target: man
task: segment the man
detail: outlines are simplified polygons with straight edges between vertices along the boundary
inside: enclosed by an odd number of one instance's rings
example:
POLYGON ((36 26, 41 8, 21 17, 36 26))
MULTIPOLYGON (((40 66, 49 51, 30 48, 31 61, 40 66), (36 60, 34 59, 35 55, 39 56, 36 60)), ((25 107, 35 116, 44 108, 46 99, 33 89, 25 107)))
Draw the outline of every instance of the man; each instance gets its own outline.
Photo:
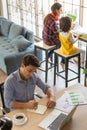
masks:
POLYGON ((43 90, 44 93, 47 94, 48 98, 47 105, 46 103, 47 108, 53 108, 55 105, 56 104, 54 100, 54 95, 52 90, 49 85, 45 84, 39 77, 36 72, 37 68, 40 67, 40 64, 38 60, 34 55, 30 54, 25 56, 24 55, 22 63, 19 69, 11 74, 9 75, 4 84, 4 95, 5 103, 6 107, 10 109, 10 110, 13 109, 22 109, 26 108, 35 109, 38 107, 38 103, 34 98, 34 93, 36 85, 43 90))

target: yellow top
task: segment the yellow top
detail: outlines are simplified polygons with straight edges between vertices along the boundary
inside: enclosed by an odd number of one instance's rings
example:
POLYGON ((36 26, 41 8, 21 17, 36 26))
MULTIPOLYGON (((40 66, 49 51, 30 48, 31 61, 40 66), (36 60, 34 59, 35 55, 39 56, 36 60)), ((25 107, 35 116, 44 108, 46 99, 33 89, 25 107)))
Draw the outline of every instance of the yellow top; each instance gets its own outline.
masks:
POLYGON ((69 55, 77 52, 78 49, 72 44, 77 40, 75 40, 73 39, 71 31, 70 33, 64 33, 67 35, 63 35, 63 33, 61 31, 59 34, 59 38, 61 42, 61 52, 62 54, 69 55), (71 40, 70 41, 70 39, 71 39, 71 40))

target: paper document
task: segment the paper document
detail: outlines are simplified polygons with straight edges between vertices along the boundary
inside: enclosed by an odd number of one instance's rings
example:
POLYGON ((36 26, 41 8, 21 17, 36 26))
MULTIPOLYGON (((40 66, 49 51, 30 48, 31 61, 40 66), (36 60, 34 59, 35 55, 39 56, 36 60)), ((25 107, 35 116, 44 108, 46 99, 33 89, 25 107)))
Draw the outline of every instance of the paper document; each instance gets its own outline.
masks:
POLYGON ((70 105, 76 105, 83 104, 87 104, 87 101, 86 101, 84 96, 81 91, 67 91, 65 92, 69 95, 68 102, 70 105))
POLYGON ((68 113, 72 112, 71 111, 74 107, 75 106, 71 106, 68 101, 69 95, 66 93, 64 93, 60 98, 56 100, 56 104, 55 108, 64 112, 68 113))
POLYGON ((79 23, 76 22, 75 25, 74 29, 72 31, 77 34, 81 34, 79 35, 83 34, 87 34, 87 29, 80 26, 79 23))
POLYGON ((27 109, 27 111, 28 111, 40 114, 44 114, 47 109, 47 107, 43 105, 38 105, 38 107, 35 111, 35 109, 27 109))

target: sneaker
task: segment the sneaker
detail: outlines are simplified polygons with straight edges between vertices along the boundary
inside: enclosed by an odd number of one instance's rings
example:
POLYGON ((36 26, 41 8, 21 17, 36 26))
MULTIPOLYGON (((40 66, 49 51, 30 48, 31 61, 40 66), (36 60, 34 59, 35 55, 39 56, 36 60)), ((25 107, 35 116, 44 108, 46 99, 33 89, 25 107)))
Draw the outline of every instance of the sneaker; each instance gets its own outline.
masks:
POLYGON ((78 64, 78 59, 74 58, 73 59, 73 63, 78 64))
POLYGON ((50 57, 48 60, 49 63, 53 63, 50 57))
POLYGON ((65 64, 61 62, 60 64, 63 70, 65 70, 65 64))

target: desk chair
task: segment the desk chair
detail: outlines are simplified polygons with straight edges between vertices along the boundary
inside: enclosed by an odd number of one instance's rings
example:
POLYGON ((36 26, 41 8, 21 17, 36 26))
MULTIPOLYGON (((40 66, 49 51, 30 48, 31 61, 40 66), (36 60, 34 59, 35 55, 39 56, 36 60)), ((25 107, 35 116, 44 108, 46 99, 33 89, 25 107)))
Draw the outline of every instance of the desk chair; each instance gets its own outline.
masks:
POLYGON ((45 71, 45 82, 47 82, 48 70, 52 68, 53 66, 54 68, 54 65, 51 61, 51 64, 48 60, 48 52, 56 47, 54 46, 56 45, 52 46, 46 45, 45 42, 44 44, 42 40, 41 42, 35 43, 35 54, 37 57, 37 49, 39 49, 45 52, 45 60, 43 60, 39 63, 42 64, 44 61, 45 63, 45 69, 44 69, 40 67, 39 70, 43 71, 44 73, 45 71), (49 62, 51 66, 49 68, 48 66, 49 62))
POLYGON ((60 50, 61 49, 57 49, 55 50, 54 51, 54 58, 55 56, 54 61, 55 59, 54 64, 55 64, 54 67, 54 86, 56 83, 56 75, 64 79, 65 79, 65 87, 69 86, 68 85, 68 81, 69 82, 73 80, 78 79, 78 82, 80 82, 80 52, 75 53, 71 55, 63 55, 60 50), (75 71, 73 67, 73 70, 68 67, 69 65, 69 61, 72 57, 73 58, 76 57, 78 58, 78 72, 75 71), (59 71, 59 58, 58 60, 59 57, 63 58, 65 61, 65 70, 59 71), (76 77, 69 79, 68 78, 68 72, 69 70, 73 72, 75 75, 76 73, 76 77), (61 75, 64 71, 65 75, 66 76, 61 75))
POLYGON ((9 109, 5 107, 4 98, 3 91, 4 93, 4 83, 3 83, 1 84, 0 85, 0 92, 2 104, 2 107, 0 109, 1 109, 3 114, 5 114, 11 111, 9 109))

